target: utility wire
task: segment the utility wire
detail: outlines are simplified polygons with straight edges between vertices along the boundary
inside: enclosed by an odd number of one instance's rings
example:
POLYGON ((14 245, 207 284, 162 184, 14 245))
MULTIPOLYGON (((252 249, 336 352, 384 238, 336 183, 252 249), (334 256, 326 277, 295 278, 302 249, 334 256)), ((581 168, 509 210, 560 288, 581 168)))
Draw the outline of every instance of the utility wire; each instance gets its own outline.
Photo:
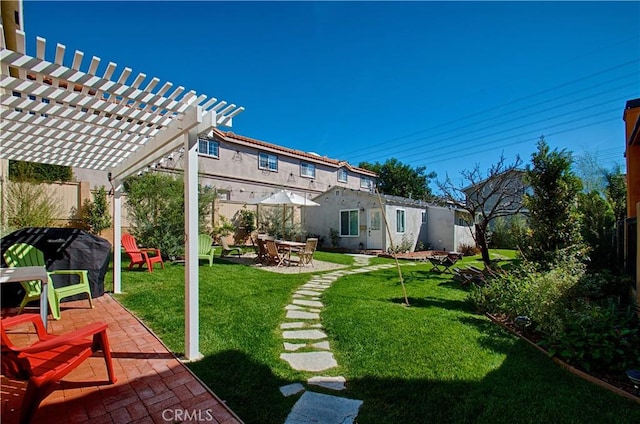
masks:
MULTIPOLYGON (((518 103, 540 95, 572 85, 606 73, 640 62, 640 59, 635 59, 594 73, 593 73, 577 79, 573 80, 545 89, 524 97, 519 98, 509 102, 486 109, 482 111, 471 114, 428 128, 406 135, 398 137, 378 143, 369 147, 369 148, 385 146, 386 144, 398 141, 424 133, 431 130, 443 127, 460 122, 467 118, 471 118, 490 112, 504 108, 506 106, 518 103)), ((341 156, 347 156, 351 154, 360 152, 359 151, 344 152, 341 156)))

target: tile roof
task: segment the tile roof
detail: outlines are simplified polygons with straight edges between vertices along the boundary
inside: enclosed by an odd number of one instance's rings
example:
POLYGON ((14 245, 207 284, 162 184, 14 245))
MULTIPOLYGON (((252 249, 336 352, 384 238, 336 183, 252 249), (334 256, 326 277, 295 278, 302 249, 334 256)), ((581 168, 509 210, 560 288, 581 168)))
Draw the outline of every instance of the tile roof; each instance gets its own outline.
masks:
POLYGON ((236 134, 230 131, 224 132, 214 127, 213 134, 217 137, 229 142, 240 142, 281 152, 286 154, 305 158, 309 160, 323 163, 337 168, 344 167, 352 171, 373 177, 379 176, 374 172, 363 168, 352 166, 348 162, 329 158, 328 157, 293 149, 288 148, 256 139, 236 134))

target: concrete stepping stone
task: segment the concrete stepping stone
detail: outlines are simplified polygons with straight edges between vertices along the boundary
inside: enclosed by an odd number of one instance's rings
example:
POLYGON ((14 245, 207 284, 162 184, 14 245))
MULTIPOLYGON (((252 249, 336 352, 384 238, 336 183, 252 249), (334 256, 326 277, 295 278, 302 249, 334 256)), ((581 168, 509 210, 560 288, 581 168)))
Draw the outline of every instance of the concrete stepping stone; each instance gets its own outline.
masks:
POLYGON ((293 305, 300 305, 315 308, 321 308, 324 306, 321 302, 317 301, 304 300, 298 299, 293 300, 293 305))
POLYGON ((294 319, 307 319, 311 320, 320 319, 319 313, 304 312, 304 311, 289 310, 286 315, 287 318, 294 319))
POLYGON ((283 331, 283 339, 292 339, 313 340, 327 338, 327 335, 323 332, 317 329, 310 330, 297 330, 283 331))
POLYGON ((326 350, 330 350, 330 346, 328 341, 322 341, 324 342, 320 342, 312 344, 309 346, 317 349, 326 350))
POLYGON ((308 308, 304 308, 300 306, 296 305, 295 305, 290 304, 285 306, 285 310, 301 310, 308 311, 308 308))
POLYGON ((320 291, 321 292, 329 286, 324 286, 317 284, 310 283, 306 283, 300 287, 301 289, 306 290, 320 291))
POLYGON ((292 304, 291 304, 286 306, 285 305, 285 310, 289 310, 302 311, 318 313, 322 310, 315 308, 306 307, 298 305, 292 304))
POLYGON ((321 292, 308 290, 299 290, 294 294, 298 295, 311 296, 321 296, 322 294, 321 292))
POLYGON ((279 388, 284 397, 288 397, 296 394, 300 392, 305 390, 303 385, 299 383, 295 383, 283 386, 279 388))
POLYGON ((315 376, 308 379, 307 384, 314 385, 333 390, 345 390, 346 386, 345 385, 346 381, 345 377, 341 376, 334 377, 324 376, 315 376))
POLYGON ((296 403, 286 419, 284 424, 353 424, 358 414, 362 401, 329 395, 306 391, 296 403))
POLYGON ((326 370, 337 366, 337 363, 331 352, 295 352, 293 353, 281 353, 280 358, 286 361, 294 370, 301 371, 317 372, 326 370))
POLYGON ((301 322, 290 322, 288 323, 284 323, 280 324, 280 329, 302 328, 309 325, 307 324, 309 323, 301 322))
POLYGON ((285 342, 284 345, 284 349, 287 351, 296 351, 307 346, 307 344, 303 343, 300 344, 296 343, 289 343, 285 342))

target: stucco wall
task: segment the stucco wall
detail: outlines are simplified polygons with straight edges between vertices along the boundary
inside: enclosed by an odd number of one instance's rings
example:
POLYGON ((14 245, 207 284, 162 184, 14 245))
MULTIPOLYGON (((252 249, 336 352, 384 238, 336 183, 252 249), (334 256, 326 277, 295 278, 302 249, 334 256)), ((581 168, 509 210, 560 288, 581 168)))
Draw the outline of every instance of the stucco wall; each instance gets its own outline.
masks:
POLYGON ((427 241, 433 250, 439 250, 450 251, 456 248, 455 244, 453 227, 454 223, 454 214, 451 209, 444 207, 428 207, 427 241))

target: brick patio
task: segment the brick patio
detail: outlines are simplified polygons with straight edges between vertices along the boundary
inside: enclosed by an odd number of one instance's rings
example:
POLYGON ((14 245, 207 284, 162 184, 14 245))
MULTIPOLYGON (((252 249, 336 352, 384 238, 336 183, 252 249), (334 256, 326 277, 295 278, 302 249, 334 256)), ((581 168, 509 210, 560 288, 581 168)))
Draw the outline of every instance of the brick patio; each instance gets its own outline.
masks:
MULTIPOLYGON (((61 334, 95 321, 102 321, 108 323, 108 331, 117 383, 108 385, 105 364, 101 352, 90 358, 64 378, 56 390, 43 401, 33 419, 32 424, 43 423, 94 423, 170 423, 179 422, 238 423, 242 422, 220 399, 203 384, 143 325, 128 311, 109 295, 105 295, 94 300, 95 308, 89 310, 87 300, 62 303, 62 319, 58 321, 49 320, 48 331, 54 334, 61 334)), ((1 386, 2 424, 18 423, 21 401, 27 383, 21 381, 11 380, 2 375, 1 386)), ((12 338, 17 342, 27 342, 35 338, 32 327, 18 327, 12 338)), ((2 316, 12 315, 16 310, 2 310, 2 316)))

